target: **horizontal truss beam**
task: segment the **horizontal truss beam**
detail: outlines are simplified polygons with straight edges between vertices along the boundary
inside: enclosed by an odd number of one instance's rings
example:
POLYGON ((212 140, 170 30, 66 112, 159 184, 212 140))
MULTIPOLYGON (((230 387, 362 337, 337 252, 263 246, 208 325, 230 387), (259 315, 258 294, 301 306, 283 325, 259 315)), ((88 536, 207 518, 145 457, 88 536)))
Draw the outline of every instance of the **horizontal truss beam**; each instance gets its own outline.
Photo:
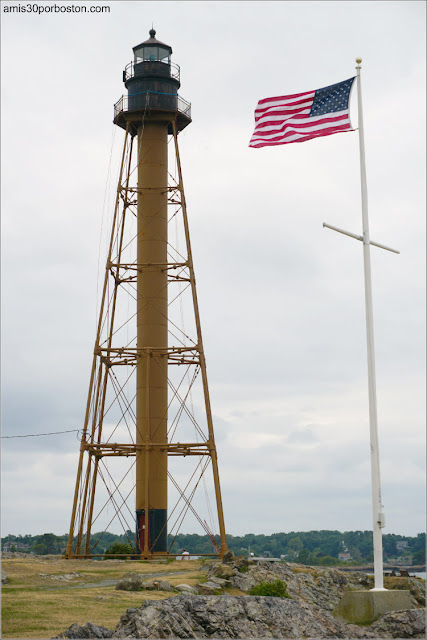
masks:
POLYGON ((195 355, 199 350, 198 346, 196 345, 191 347, 170 347, 166 348, 148 347, 104 347, 98 346, 95 350, 95 355, 102 355, 104 352, 108 354, 129 355, 135 356, 145 354, 151 354, 155 356, 171 355, 175 354, 188 353, 191 355, 195 355))
POLYGON ((141 194, 145 192, 159 192, 163 193, 172 192, 176 192, 180 190, 178 185, 174 186, 174 185, 155 187, 143 187, 133 186, 131 187, 123 185, 120 185, 119 190, 120 193, 127 192, 141 194))
POLYGON ((207 455, 211 455, 212 446, 209 440, 203 443, 163 443, 145 442, 141 444, 121 443, 98 443, 82 442, 82 450, 88 451, 88 453, 97 457, 103 457, 108 455, 127 456, 135 455, 139 451, 150 451, 154 450, 167 451, 169 455, 179 455, 181 456, 194 455, 202 456, 207 455))
POLYGON ((165 267, 165 269, 172 269, 188 267, 188 262, 172 263, 173 262, 163 263, 119 263, 109 262, 107 265, 107 269, 113 267, 118 268, 122 268, 128 270, 134 270, 138 271, 144 268, 153 267, 165 267))
POLYGON ((144 348, 118 347, 114 348, 97 346, 94 352, 95 356, 99 356, 106 366, 113 367, 111 366, 126 365, 136 366, 138 358, 144 355, 152 355, 155 357, 160 357, 167 356, 169 364, 174 365, 201 365, 200 348, 196 345, 193 347, 170 347, 166 349, 162 348, 148 347, 144 348))
MULTIPOLYGON (((137 362, 135 357, 122 360, 113 360, 109 358, 104 356, 102 359, 106 366, 110 367, 115 366, 123 365, 130 366, 136 366, 137 362)), ((172 365, 200 365, 200 358, 195 358, 191 360, 183 358, 169 358, 168 363, 172 365)))

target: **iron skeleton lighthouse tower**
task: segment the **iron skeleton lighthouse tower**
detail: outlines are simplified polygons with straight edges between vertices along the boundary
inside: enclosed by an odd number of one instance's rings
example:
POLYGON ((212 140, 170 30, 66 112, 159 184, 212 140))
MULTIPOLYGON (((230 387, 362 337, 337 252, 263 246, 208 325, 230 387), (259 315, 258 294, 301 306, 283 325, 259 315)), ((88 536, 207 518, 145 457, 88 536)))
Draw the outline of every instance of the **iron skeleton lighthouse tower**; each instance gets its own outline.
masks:
POLYGON ((112 507, 132 545, 143 558, 167 554, 170 519, 177 506, 172 509, 168 503, 168 480, 173 483, 182 507, 178 507, 179 521, 190 508, 210 537, 218 554, 222 556, 227 549, 216 452, 189 232, 178 145, 178 133, 191 123, 191 106, 178 95, 180 84, 180 68, 171 62, 172 47, 157 40, 152 28, 149 39, 133 48, 134 59, 123 71, 123 80, 128 92, 115 104, 114 123, 126 131, 105 276, 81 446, 68 543, 65 558, 97 556, 97 541, 92 539, 93 525, 108 504, 112 507), (212 468, 220 538, 219 546, 208 525, 197 514, 192 504, 195 491, 209 463, 212 468), (185 286, 191 293, 194 340, 171 320, 170 306, 181 294, 170 294, 171 283, 185 286), (168 469, 169 456, 197 457, 195 488, 181 487, 168 469), (201 381, 205 427, 200 426, 192 407, 192 388, 198 375, 201 381), (182 235, 185 248, 179 250, 171 244, 168 232, 171 220, 178 218, 182 215, 182 235), (120 458, 133 461, 130 469, 121 480, 106 465, 120 458), (190 443, 177 439, 177 429, 184 416, 196 432, 190 443), (95 498, 100 480, 106 485, 107 503, 97 507, 95 498), (168 165, 169 142, 174 149, 177 178, 172 178, 168 165), (123 291, 131 297, 134 312, 124 319, 123 291), (173 381, 169 371, 184 366, 186 371, 179 382, 173 381), (127 425, 126 442, 117 442, 118 435, 127 425), (127 495, 123 487, 133 474, 133 485, 127 495), (126 395, 131 380, 135 394, 126 395), (120 381, 115 371, 127 371, 120 381), (129 338, 129 326, 135 331, 129 338), (189 390, 182 390, 186 380, 189 390), (128 516, 133 513, 133 527, 128 516), (133 508, 128 504, 135 496, 133 508))

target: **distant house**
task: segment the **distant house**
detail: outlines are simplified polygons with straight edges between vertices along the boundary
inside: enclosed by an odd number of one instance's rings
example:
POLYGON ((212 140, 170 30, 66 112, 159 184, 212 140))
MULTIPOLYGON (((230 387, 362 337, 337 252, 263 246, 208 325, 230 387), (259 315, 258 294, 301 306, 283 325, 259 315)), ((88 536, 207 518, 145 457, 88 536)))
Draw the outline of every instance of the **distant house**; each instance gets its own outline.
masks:
POLYGON ((396 543, 396 549, 399 551, 404 551, 408 546, 408 541, 404 540, 396 543))
POLYGON ((351 553, 349 552, 342 552, 338 554, 338 558, 340 561, 347 562, 351 560, 352 558, 351 553))
POLYGON ((7 542, 2 545, 2 549, 5 553, 10 551, 12 547, 15 547, 16 551, 20 552, 24 552, 29 551, 30 547, 29 545, 14 541, 11 541, 7 542))

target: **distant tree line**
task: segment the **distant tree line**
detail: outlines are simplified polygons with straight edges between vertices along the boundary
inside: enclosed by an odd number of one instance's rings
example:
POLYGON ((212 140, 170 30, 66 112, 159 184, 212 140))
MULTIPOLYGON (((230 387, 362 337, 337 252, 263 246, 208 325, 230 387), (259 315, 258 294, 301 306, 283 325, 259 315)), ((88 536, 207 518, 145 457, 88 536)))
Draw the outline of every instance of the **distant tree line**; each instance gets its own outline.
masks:
MULTIPOLYGON (((338 557, 345 552, 348 564, 365 564, 373 561, 373 539, 371 531, 355 531, 345 532, 322 530, 305 532, 275 533, 271 535, 255 534, 250 533, 243 536, 227 535, 228 547, 237 555, 248 555, 252 553, 256 556, 282 557, 286 560, 309 565, 334 565, 343 564, 343 559, 338 557)), ((11 551, 22 551, 39 555, 54 554, 64 554, 67 542, 68 535, 57 536, 52 533, 47 533, 40 535, 11 535, 1 538, 2 548, 7 544, 11 551)), ((384 561, 392 562, 400 558, 411 560, 414 565, 425 564, 425 533, 421 533, 414 537, 391 534, 383 534, 384 561)), ((175 537, 169 536, 170 553, 178 554, 184 549, 195 555, 213 554, 213 546, 211 540, 206 536, 195 534, 179 534, 175 537)), ((91 552, 102 555, 114 545, 129 545, 134 548, 134 535, 128 530, 123 536, 107 532, 93 533, 91 539, 91 552)))
MULTIPOLYGON (((247 555, 252 552, 256 556, 282 557, 286 560, 309 565, 333 565, 343 564, 343 560, 339 559, 339 554, 346 553, 350 556, 349 564, 365 564, 373 561, 373 535, 371 531, 357 531, 345 532, 323 530, 304 532, 276 533, 268 536, 261 534, 247 534, 243 536, 237 536, 227 535, 227 545, 237 555, 247 555)), ((383 534, 384 559, 392 562, 403 557, 412 558, 412 564, 425 564, 425 532, 414 537, 410 537, 393 534, 383 534), (407 546, 402 551, 396 547, 398 542, 406 542, 407 546)), ((185 548, 192 553, 212 553, 212 546, 209 540, 203 536, 179 534, 175 541, 173 549, 185 548)))
MULTIPOLYGON (((52 533, 47 533, 35 536, 27 535, 10 535, 1 538, 2 548, 4 550, 6 543, 10 551, 17 551, 27 553, 32 553, 38 555, 61 555, 65 552, 68 540, 68 534, 60 535, 59 536, 52 533)), ((104 554, 107 549, 115 543, 128 543, 133 540, 133 536, 129 533, 129 537, 125 535, 119 535, 107 532, 98 532, 91 535, 91 547, 90 551, 95 554, 104 554)), ((77 536, 74 536, 73 543, 77 543, 77 536)), ((83 538, 82 547, 83 549, 85 540, 83 538)))

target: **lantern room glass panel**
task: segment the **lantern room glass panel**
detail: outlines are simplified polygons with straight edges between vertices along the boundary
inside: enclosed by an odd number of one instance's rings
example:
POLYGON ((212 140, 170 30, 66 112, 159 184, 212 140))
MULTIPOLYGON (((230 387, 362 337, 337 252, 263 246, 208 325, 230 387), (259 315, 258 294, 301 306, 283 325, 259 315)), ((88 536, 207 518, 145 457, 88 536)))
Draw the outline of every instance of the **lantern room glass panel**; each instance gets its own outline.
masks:
POLYGON ((145 61, 158 61, 170 64, 170 57, 169 48, 160 46, 154 46, 146 45, 138 48, 134 51, 135 56, 134 60, 135 64, 145 61))

